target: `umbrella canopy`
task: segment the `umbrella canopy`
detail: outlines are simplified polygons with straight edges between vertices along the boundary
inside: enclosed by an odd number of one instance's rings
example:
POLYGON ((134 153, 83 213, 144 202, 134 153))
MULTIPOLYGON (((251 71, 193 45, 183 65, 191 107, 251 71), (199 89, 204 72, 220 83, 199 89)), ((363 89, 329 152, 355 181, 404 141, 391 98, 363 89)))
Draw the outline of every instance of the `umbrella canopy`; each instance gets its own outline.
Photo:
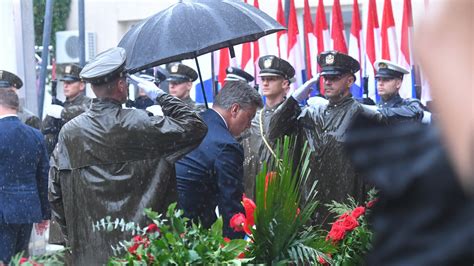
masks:
POLYGON ((256 40, 268 34, 287 29, 262 11, 239 0, 183 0, 156 14, 146 19, 128 31, 117 45, 126 49, 127 55, 126 69, 131 73, 154 66, 185 59, 190 59, 222 48, 256 40))

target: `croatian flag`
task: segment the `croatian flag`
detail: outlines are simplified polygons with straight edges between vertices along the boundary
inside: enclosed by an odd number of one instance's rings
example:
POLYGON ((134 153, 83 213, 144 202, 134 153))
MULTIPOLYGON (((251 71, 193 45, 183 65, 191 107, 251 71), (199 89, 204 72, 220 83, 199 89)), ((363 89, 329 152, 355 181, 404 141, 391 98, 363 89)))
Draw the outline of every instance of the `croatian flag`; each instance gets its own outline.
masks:
POLYGON ((316 50, 316 39, 313 32, 313 24, 311 18, 310 8, 309 7, 308 0, 304 0, 304 12, 303 16, 304 24, 304 36, 305 58, 305 63, 306 69, 305 73, 306 75, 304 81, 308 80, 312 78, 312 67, 313 69, 312 63, 316 61, 316 57, 312 57, 311 50, 316 50))
MULTIPOLYGON (((266 39, 267 38, 263 37, 252 43, 254 44, 253 45, 253 51, 254 71, 254 77, 258 76, 260 69, 258 65, 258 60, 261 56, 266 55, 268 54, 267 49, 266 39)), ((258 10, 259 8, 259 4, 258 0, 254 0, 254 8, 255 6, 258 10)))
MULTIPOLYGON (((312 55, 311 57, 317 60, 317 56, 322 52, 329 50, 330 46, 330 39, 329 30, 326 18, 325 9, 324 10, 323 0, 319 0, 317 11, 315 16, 314 35, 316 37, 316 41, 317 45, 313 47, 318 48, 311 50, 312 55)), ((316 64, 318 66, 313 68, 313 76, 320 72, 320 67, 316 64)), ((321 78, 320 87, 320 93, 324 95, 324 88, 323 83, 321 78)))
POLYGON ((368 5, 366 5, 366 10, 365 14, 367 14, 366 35, 366 50, 365 52, 366 56, 366 60, 364 60, 364 68, 365 76, 369 76, 368 87, 368 96, 373 100, 377 102, 379 97, 376 89, 375 80, 375 73, 374 64, 378 57, 380 58, 379 54, 380 48, 380 32, 377 13, 377 9, 375 0, 369 0, 368 5))
MULTIPOLYGON (((281 58, 286 60, 287 58, 288 51, 287 50, 288 40, 287 35, 287 31, 278 31, 276 34, 277 38, 278 56, 281 58)), ((286 27, 285 16, 284 11, 282 5, 282 0, 278 0, 278 4, 277 13, 276 18, 277 16, 277 20, 281 25, 286 27)))
POLYGON ((332 49, 346 54, 348 53, 344 29, 344 24, 342 16, 342 13, 339 0, 334 0, 332 12, 331 33, 331 45, 332 49))
MULTIPOLYGON (((354 0, 353 2, 353 6, 352 23, 350 36, 349 41, 349 55, 355 59, 359 62, 362 68, 363 64, 362 63, 362 59, 361 55, 363 54, 361 45, 362 43, 362 24, 361 22, 358 1, 354 0)), ((363 96, 362 77, 361 75, 362 71, 356 72, 356 82, 352 85, 351 90, 353 97, 358 98, 362 98, 363 96)))
POLYGON ((398 48, 396 32, 395 23, 393 15, 391 0, 385 0, 384 4, 382 22, 381 38, 382 54, 382 59, 384 59, 395 62, 398 60, 398 48))
POLYGON ((290 88, 289 95, 298 87, 302 84, 303 64, 304 66, 303 58, 299 41, 299 32, 298 28, 296 12, 294 2, 294 0, 290 0, 290 8, 288 24, 288 61, 294 68, 296 73, 295 76, 295 81, 291 83, 290 88))
MULTIPOLYGON (((245 71, 249 73, 254 73, 254 64, 252 59, 251 61, 252 56, 251 47, 251 43, 249 42, 242 44, 241 63, 241 68, 245 71)), ((247 0, 243 1, 247 4, 247 0)))
POLYGON ((399 92, 402 98, 416 98, 415 81, 415 73, 413 55, 413 20, 412 13, 411 0, 404 0, 403 7, 403 11, 401 33, 400 49, 399 60, 399 64, 409 70, 410 70, 410 74, 406 75, 403 80, 402 86, 399 92))

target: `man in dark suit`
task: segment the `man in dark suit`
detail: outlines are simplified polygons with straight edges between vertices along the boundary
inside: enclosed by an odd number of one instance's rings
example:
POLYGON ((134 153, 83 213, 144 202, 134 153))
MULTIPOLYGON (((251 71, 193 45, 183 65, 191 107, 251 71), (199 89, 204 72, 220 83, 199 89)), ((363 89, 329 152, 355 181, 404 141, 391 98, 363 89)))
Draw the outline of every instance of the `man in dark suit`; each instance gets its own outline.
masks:
MULTIPOLYGON (((19 107, 19 100, 14 88, 0 90, 0 260, 7 264, 13 255, 19 252, 27 250, 33 223, 41 223, 43 228, 50 216, 50 209, 47 197, 48 175, 49 166, 45 142, 40 131, 22 123, 17 114, 19 107)), ((4 81, 14 82, 16 75, 5 78, 4 81)))
POLYGON ((198 148, 189 153, 181 160, 176 163, 176 169, 178 189, 178 204, 187 217, 201 221, 204 227, 210 227, 216 219, 215 209, 218 205, 219 213, 223 216, 224 224, 223 232, 225 236, 232 238, 244 237, 242 233, 233 232, 229 225, 230 218, 235 214, 243 211, 241 203, 243 191, 243 166, 244 154, 242 146, 236 139, 245 129, 249 128, 257 109, 264 105, 258 92, 245 82, 226 82, 214 101, 212 108, 200 114, 208 127, 208 133, 198 148))

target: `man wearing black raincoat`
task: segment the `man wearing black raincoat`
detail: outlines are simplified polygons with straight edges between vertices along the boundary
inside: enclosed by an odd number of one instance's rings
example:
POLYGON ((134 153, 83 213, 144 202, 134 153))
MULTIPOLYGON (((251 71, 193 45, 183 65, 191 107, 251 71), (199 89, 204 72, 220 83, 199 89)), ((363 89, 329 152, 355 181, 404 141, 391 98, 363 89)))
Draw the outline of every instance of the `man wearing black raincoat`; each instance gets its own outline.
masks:
POLYGON ((176 201, 176 180, 172 178, 169 165, 197 146, 206 134, 207 128, 203 121, 183 102, 141 79, 135 79, 149 96, 161 105, 164 116, 149 117, 145 111, 133 109, 121 109, 127 98, 128 86, 125 75, 125 63, 126 57, 124 48, 113 48, 100 54, 85 66, 81 74, 82 79, 92 84, 92 88, 97 97, 93 102, 91 109, 65 124, 60 133, 57 147, 53 153, 50 175, 51 184, 49 198, 53 210, 53 214, 60 226, 72 254, 71 258, 73 265, 101 265, 106 263, 108 258, 113 255, 111 245, 116 246, 119 241, 131 238, 130 234, 119 230, 108 232, 95 230, 92 225, 109 215, 113 221, 118 218, 145 226, 144 208, 151 208, 162 213, 171 201, 176 201))
POLYGON ((355 80, 355 74, 360 68, 359 63, 350 56, 334 51, 322 52, 318 57, 318 63, 323 71, 319 74, 324 82, 326 98, 329 100, 328 104, 308 106, 302 110, 297 103, 307 98, 312 85, 316 83, 318 77, 313 78, 295 91, 276 111, 270 121, 268 136, 272 141, 286 134, 297 134, 300 140, 307 140, 311 151, 310 166, 311 172, 309 182, 303 189, 303 201, 314 182, 318 182, 316 187, 318 191, 317 198, 320 204, 314 219, 318 223, 332 223, 332 218, 328 218, 328 213, 324 204, 329 203, 333 200, 341 202, 346 200, 349 194, 359 201, 363 201, 366 190, 366 186, 361 178, 354 170, 343 149, 344 140, 347 128, 355 116, 360 113, 366 113, 370 115, 380 116, 380 114, 365 108, 352 97, 349 89, 355 80))

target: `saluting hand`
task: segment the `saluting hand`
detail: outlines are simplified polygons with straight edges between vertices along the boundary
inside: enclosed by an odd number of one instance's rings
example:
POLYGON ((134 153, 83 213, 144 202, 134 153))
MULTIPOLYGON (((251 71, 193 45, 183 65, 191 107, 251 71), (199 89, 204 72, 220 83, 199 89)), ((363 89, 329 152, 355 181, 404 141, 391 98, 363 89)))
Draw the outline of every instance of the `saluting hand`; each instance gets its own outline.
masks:
POLYGON ((134 75, 129 75, 130 80, 131 78, 132 83, 136 85, 140 88, 143 89, 146 94, 150 99, 155 100, 160 96, 161 96, 166 93, 158 87, 152 82, 134 75))
POLYGON ((313 85, 317 84, 319 81, 319 74, 316 75, 316 76, 311 79, 307 81, 301 86, 294 91, 291 96, 296 100, 299 102, 304 100, 308 98, 310 92, 311 92, 313 85))

